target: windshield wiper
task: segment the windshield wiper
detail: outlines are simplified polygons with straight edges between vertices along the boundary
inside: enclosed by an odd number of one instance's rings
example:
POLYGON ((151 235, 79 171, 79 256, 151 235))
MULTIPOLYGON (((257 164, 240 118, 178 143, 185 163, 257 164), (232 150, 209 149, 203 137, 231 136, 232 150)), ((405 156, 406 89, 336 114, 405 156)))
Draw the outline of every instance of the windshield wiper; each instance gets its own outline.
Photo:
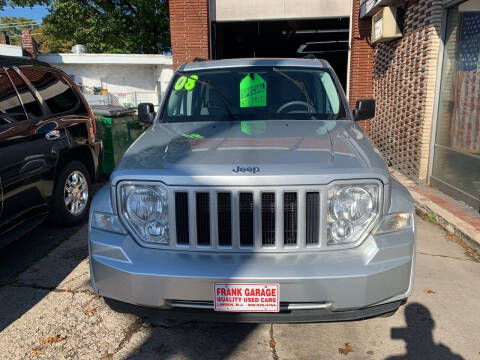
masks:
POLYGON ((226 96, 219 90, 215 87, 208 81, 200 80, 180 71, 176 71, 179 75, 184 76, 206 86, 218 94, 227 112, 231 119, 236 120, 236 118, 233 114, 230 109, 230 102, 226 96))
POLYGON ((313 119, 316 120, 312 113, 313 103, 310 97, 309 96, 305 86, 303 82, 299 80, 296 80, 277 68, 273 67, 273 71, 281 75, 296 85, 304 95, 306 99, 308 115, 309 119, 313 119))
POLYGON ((329 115, 327 119, 328 120, 336 120, 338 115, 339 114, 336 114, 332 111, 329 115))

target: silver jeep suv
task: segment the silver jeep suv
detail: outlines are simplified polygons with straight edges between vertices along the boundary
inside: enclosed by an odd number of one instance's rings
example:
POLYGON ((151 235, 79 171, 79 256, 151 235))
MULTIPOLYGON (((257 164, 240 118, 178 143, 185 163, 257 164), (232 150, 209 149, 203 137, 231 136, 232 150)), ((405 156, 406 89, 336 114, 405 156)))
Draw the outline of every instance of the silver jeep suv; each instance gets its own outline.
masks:
POLYGON ((352 113, 338 80, 328 62, 312 59, 238 59, 188 63, 179 67, 157 112, 151 104, 139 104, 139 119, 154 123, 128 150, 111 176, 110 183, 96 194, 90 210, 89 247, 92 287, 101 295, 127 303, 164 309, 187 308, 208 318, 239 321, 336 321, 361 319, 394 313, 412 293, 416 243, 413 201, 407 190, 391 177, 381 157, 354 121, 375 116, 374 100, 359 100, 352 113))

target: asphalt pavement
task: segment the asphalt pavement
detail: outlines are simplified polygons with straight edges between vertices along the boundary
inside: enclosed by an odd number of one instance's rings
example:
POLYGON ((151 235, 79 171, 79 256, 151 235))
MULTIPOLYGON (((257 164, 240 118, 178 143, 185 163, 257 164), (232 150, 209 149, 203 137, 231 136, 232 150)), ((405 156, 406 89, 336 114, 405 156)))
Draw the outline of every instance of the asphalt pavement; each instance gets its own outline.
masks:
POLYGON ((86 219, 83 223, 74 227, 60 227, 48 221, 46 221, 32 231, 22 236, 21 238, 5 247, 0 249, 0 284, 15 278, 15 276, 24 271, 34 263, 50 252, 68 238, 77 232, 86 222, 86 219))
MULTIPOLYGON (((414 293, 407 303, 392 317, 342 323, 294 324, 234 324, 197 322, 182 318, 167 319, 156 312, 149 312, 112 308, 90 289, 87 253, 86 225, 63 242, 60 235, 54 235, 61 244, 32 264, 26 270, 0 285, 0 359, 239 359, 442 359, 480 359, 480 262, 463 244, 447 234, 440 227, 417 217, 418 229, 417 261, 414 293)), ((5 274, 3 259, 14 262, 7 253, 2 253, 1 274, 5 274)), ((18 246, 12 256, 21 257, 22 244, 18 246)), ((32 262, 25 261, 20 270, 32 262)), ((36 231, 30 239, 39 238, 36 231)))
MULTIPOLYGON (((51 218, 46 220, 40 225, 24 235, 21 238, 5 247, 0 249, 0 285, 15 278, 19 274, 24 271, 33 264, 49 253, 64 241, 76 233, 87 223, 87 218, 80 224, 73 227, 63 227, 55 224, 55 220, 51 218)), ((106 178, 102 177, 99 182, 92 185, 92 193, 92 197, 96 192, 105 183, 106 178)))

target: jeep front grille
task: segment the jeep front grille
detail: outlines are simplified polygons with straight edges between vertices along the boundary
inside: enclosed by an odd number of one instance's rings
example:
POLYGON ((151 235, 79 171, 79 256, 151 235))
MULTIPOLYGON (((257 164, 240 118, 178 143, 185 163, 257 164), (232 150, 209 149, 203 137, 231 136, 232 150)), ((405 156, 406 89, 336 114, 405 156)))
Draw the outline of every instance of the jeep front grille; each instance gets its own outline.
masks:
POLYGON ((231 206, 231 194, 227 192, 217 193, 217 208, 218 230, 218 240, 220 246, 230 246, 232 243, 232 229, 231 206))
POLYGON ((254 242, 254 212, 253 193, 248 193, 243 192, 239 194, 239 221, 240 229, 239 227, 240 243, 241 246, 253 246, 254 242))
POLYGON ((314 244, 318 244, 319 234, 320 198, 320 194, 317 192, 307 192, 306 195, 306 245, 314 244))
POLYGON ((293 192, 286 192, 283 199, 284 203, 284 245, 296 245, 297 241, 297 193, 293 192))
POLYGON ((201 246, 202 245, 210 245, 210 209, 209 192, 197 192, 196 195, 196 202, 197 236, 197 244, 201 246))
POLYGON ((182 245, 189 244, 189 234, 188 211, 188 194, 184 192, 176 192, 175 195, 175 218, 176 226, 177 234, 176 232, 177 238, 177 243, 182 245))
POLYGON ((266 246, 270 246, 275 245, 275 215, 276 211, 275 206, 275 193, 266 192, 261 194, 262 198, 261 205, 261 210, 262 216, 261 220, 262 226, 262 245, 266 246))
POLYGON ((250 190, 238 188, 228 190, 220 188, 216 189, 203 188, 183 190, 180 186, 174 189, 172 199, 174 210, 171 214, 171 222, 176 225, 172 227, 171 242, 171 247, 201 250, 214 249, 225 251, 231 250, 276 251, 298 249, 320 248, 321 244, 322 231, 321 224, 321 189, 286 189, 254 188, 250 190))

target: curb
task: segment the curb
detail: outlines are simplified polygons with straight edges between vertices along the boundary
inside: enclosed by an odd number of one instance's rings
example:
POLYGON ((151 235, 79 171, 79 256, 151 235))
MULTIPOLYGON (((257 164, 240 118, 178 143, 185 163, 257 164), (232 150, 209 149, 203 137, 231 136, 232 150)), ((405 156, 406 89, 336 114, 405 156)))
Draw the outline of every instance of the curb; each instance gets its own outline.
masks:
POLYGON ((419 215, 425 214, 429 217, 433 216, 436 222, 449 233, 457 236, 475 249, 480 250, 480 231, 465 221, 448 210, 429 199, 423 194, 416 191, 419 186, 413 181, 398 171, 390 168, 389 170, 393 177, 408 189, 414 201, 416 210, 419 215))

